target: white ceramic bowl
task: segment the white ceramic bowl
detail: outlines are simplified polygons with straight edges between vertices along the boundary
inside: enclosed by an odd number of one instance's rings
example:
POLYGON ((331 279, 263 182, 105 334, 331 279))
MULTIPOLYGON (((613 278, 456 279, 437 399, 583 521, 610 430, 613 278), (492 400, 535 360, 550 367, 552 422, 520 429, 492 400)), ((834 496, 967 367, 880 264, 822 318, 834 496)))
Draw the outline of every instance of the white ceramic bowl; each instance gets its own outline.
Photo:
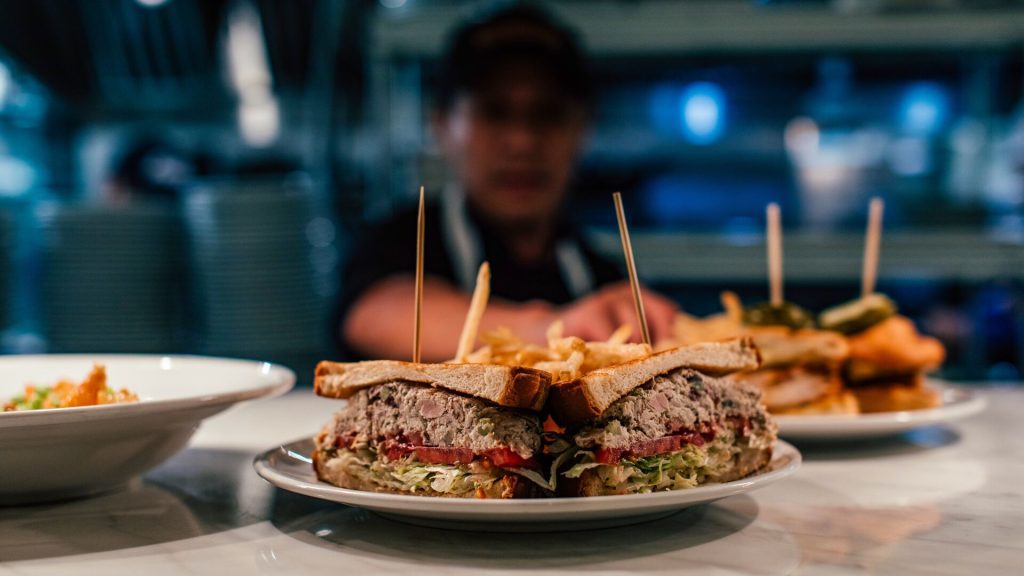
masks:
POLYGON ((0 506, 78 497, 113 489, 167 460, 185 446, 201 421, 241 401, 283 394, 294 385, 295 373, 284 367, 256 361, 183 356, 86 354, 80 355, 0 356, 0 397, 4 401, 23 392, 24 384, 50 385, 63 378, 81 382, 95 362, 106 366, 109 386, 116 389, 127 388, 140 396, 138 403, 0 413, 0 506))

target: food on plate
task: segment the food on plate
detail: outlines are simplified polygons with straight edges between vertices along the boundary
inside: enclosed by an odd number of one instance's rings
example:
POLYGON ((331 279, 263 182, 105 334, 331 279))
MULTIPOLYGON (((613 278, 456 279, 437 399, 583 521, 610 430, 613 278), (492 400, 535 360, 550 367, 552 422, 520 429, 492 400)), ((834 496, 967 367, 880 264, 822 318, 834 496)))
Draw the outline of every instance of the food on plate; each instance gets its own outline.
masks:
POLYGON ((718 376, 738 371, 753 370, 759 363, 757 351, 749 339, 738 339, 726 342, 706 343, 667 350, 642 358, 594 370, 571 381, 553 384, 548 405, 556 421, 568 430, 560 451, 556 448, 553 467, 561 471, 557 484, 559 495, 588 496, 640 493, 688 488, 709 482, 724 482, 738 479, 759 471, 769 463, 777 429, 761 402, 758 389, 741 384, 728 382, 718 376))
POLYGON ((881 412, 930 408, 942 405, 940 392, 926 385, 924 375, 938 368, 945 358, 945 349, 937 339, 920 334, 910 319, 900 315, 892 315, 858 332, 847 336, 851 353, 843 371, 847 387, 857 398, 863 412, 881 412))
POLYGON ((97 364, 80 384, 69 380, 62 380, 51 386, 26 385, 24 393, 11 399, 3 405, 3 411, 13 411, 90 406, 106 404, 138 402, 138 396, 127 389, 115 390, 108 387, 105 366, 97 364))
POLYGON ((550 372, 553 381, 566 381, 575 379, 597 369, 648 356, 653 352, 649 345, 640 343, 627 343, 631 330, 627 324, 618 328, 606 342, 588 342, 576 337, 563 337, 563 322, 555 321, 547 330, 548 346, 544 346, 525 342, 506 328, 486 333, 481 336, 484 346, 465 357, 465 362, 529 367, 550 372))
POLYGON ((743 310, 742 320, 745 324, 753 326, 783 326, 795 329, 807 328, 814 326, 814 318, 809 312, 793 303, 784 301, 779 305, 773 305, 769 302, 763 302, 743 310))
POLYGON ((897 308, 894 302, 886 296, 880 293, 873 293, 864 297, 826 309, 819 314, 818 323, 822 329, 838 332, 844 334, 853 334, 868 328, 896 314, 897 308))
POLYGON ((843 365, 849 353, 847 342, 841 335, 810 329, 793 330, 785 327, 759 327, 749 334, 761 352, 763 360, 761 369, 735 376, 761 387, 767 408, 774 414, 855 414, 859 412, 857 401, 851 393, 844 389, 841 374, 843 365))
POLYGON ((734 293, 726 292, 721 295, 725 312, 702 319, 681 313, 675 322, 676 342, 689 343, 745 336, 751 338, 761 354, 762 364, 755 370, 729 376, 761 387, 765 404, 772 414, 857 414, 859 410, 856 399, 843 385, 842 371, 849 353, 849 347, 845 338, 839 334, 806 327, 796 329, 794 322, 784 318, 780 319, 781 324, 771 325, 767 315, 762 315, 760 324, 752 325, 744 320, 751 316, 734 293))
POLYGON ((316 368, 315 391, 320 396, 349 399, 347 403, 318 434, 313 461, 319 479, 344 488, 432 496, 475 498, 517 498, 541 495, 549 484, 538 459, 542 450, 540 411, 545 405, 551 380, 550 373, 526 367, 515 367, 487 364, 429 364, 392 361, 374 361, 355 363, 321 362, 316 368))

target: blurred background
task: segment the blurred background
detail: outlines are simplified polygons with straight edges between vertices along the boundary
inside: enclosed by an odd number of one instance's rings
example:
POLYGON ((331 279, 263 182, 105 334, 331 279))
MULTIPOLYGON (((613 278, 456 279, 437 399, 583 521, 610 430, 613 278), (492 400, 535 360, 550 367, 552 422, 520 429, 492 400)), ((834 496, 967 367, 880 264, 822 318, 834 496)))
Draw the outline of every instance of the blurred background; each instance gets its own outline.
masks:
MULTIPOLYGON (((352 226, 411 200, 420 183, 439 194, 446 173, 427 122, 444 33, 481 2, 406 0, 0 0, 0 352, 185 352, 271 359, 293 366, 305 381, 315 361, 333 354, 330 317, 352 226)), ((563 0, 544 4, 579 31, 600 86, 595 125, 576 181, 573 213, 610 256, 621 258, 610 192, 624 191, 641 277, 696 314, 717 312, 719 291, 731 288, 749 303, 767 298, 763 235, 765 203, 783 205, 787 298, 816 310, 857 295, 866 205, 872 195, 887 200, 879 287, 950 350, 943 376, 955 379, 1019 380, 1024 349, 1024 2, 992 0, 597 0, 563 0)))

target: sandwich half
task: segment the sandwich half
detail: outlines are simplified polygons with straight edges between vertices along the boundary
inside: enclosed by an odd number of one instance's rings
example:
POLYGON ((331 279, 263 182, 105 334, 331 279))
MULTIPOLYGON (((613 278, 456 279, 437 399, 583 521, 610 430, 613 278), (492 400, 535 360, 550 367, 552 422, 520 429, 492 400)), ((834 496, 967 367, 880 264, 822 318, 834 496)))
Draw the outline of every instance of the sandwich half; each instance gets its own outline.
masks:
POLYGON ((361 490, 445 497, 482 498, 516 498, 543 495, 547 480, 539 473, 542 429, 538 412, 546 403, 551 375, 543 371, 518 367, 464 364, 419 364, 392 360, 354 363, 321 362, 316 369, 315 392, 321 396, 349 400, 316 437, 313 461, 318 478, 333 485, 361 490))
POLYGON ((747 476, 769 465, 777 430, 761 401, 759 389, 723 379, 721 375, 758 368, 759 354, 749 339, 738 339, 726 342, 705 343, 668 350, 644 358, 593 371, 573 381, 556 383, 551 390, 549 406, 556 421, 568 431, 566 445, 557 457, 559 494, 587 496, 640 493, 689 488, 709 482, 726 482, 747 476))

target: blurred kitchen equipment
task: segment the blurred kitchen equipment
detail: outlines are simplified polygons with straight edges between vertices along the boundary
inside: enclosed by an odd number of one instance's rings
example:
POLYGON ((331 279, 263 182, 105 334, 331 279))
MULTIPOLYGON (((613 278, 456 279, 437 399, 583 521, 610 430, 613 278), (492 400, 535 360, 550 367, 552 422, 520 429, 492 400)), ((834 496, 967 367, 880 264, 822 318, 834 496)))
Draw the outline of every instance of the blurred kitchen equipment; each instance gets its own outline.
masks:
POLYGON ((41 329, 51 352, 147 352, 164 353, 178 350, 177 330, 180 259, 179 222, 174 206, 168 203, 136 204, 125 206, 89 205, 64 205, 47 203, 39 206, 36 212, 39 229, 41 329))
POLYGON ((10 309, 12 304, 13 254, 13 228, 11 220, 6 212, 0 210, 0 332, 4 331, 10 322, 10 309))
POLYGON ((193 186, 184 194, 184 209, 193 291, 193 335, 197 349, 204 354, 271 359, 300 368, 313 365, 324 352, 330 291, 323 289, 325 270, 318 263, 318 250, 333 247, 333 225, 315 212, 310 180, 300 173, 292 176, 210 181, 193 186))

